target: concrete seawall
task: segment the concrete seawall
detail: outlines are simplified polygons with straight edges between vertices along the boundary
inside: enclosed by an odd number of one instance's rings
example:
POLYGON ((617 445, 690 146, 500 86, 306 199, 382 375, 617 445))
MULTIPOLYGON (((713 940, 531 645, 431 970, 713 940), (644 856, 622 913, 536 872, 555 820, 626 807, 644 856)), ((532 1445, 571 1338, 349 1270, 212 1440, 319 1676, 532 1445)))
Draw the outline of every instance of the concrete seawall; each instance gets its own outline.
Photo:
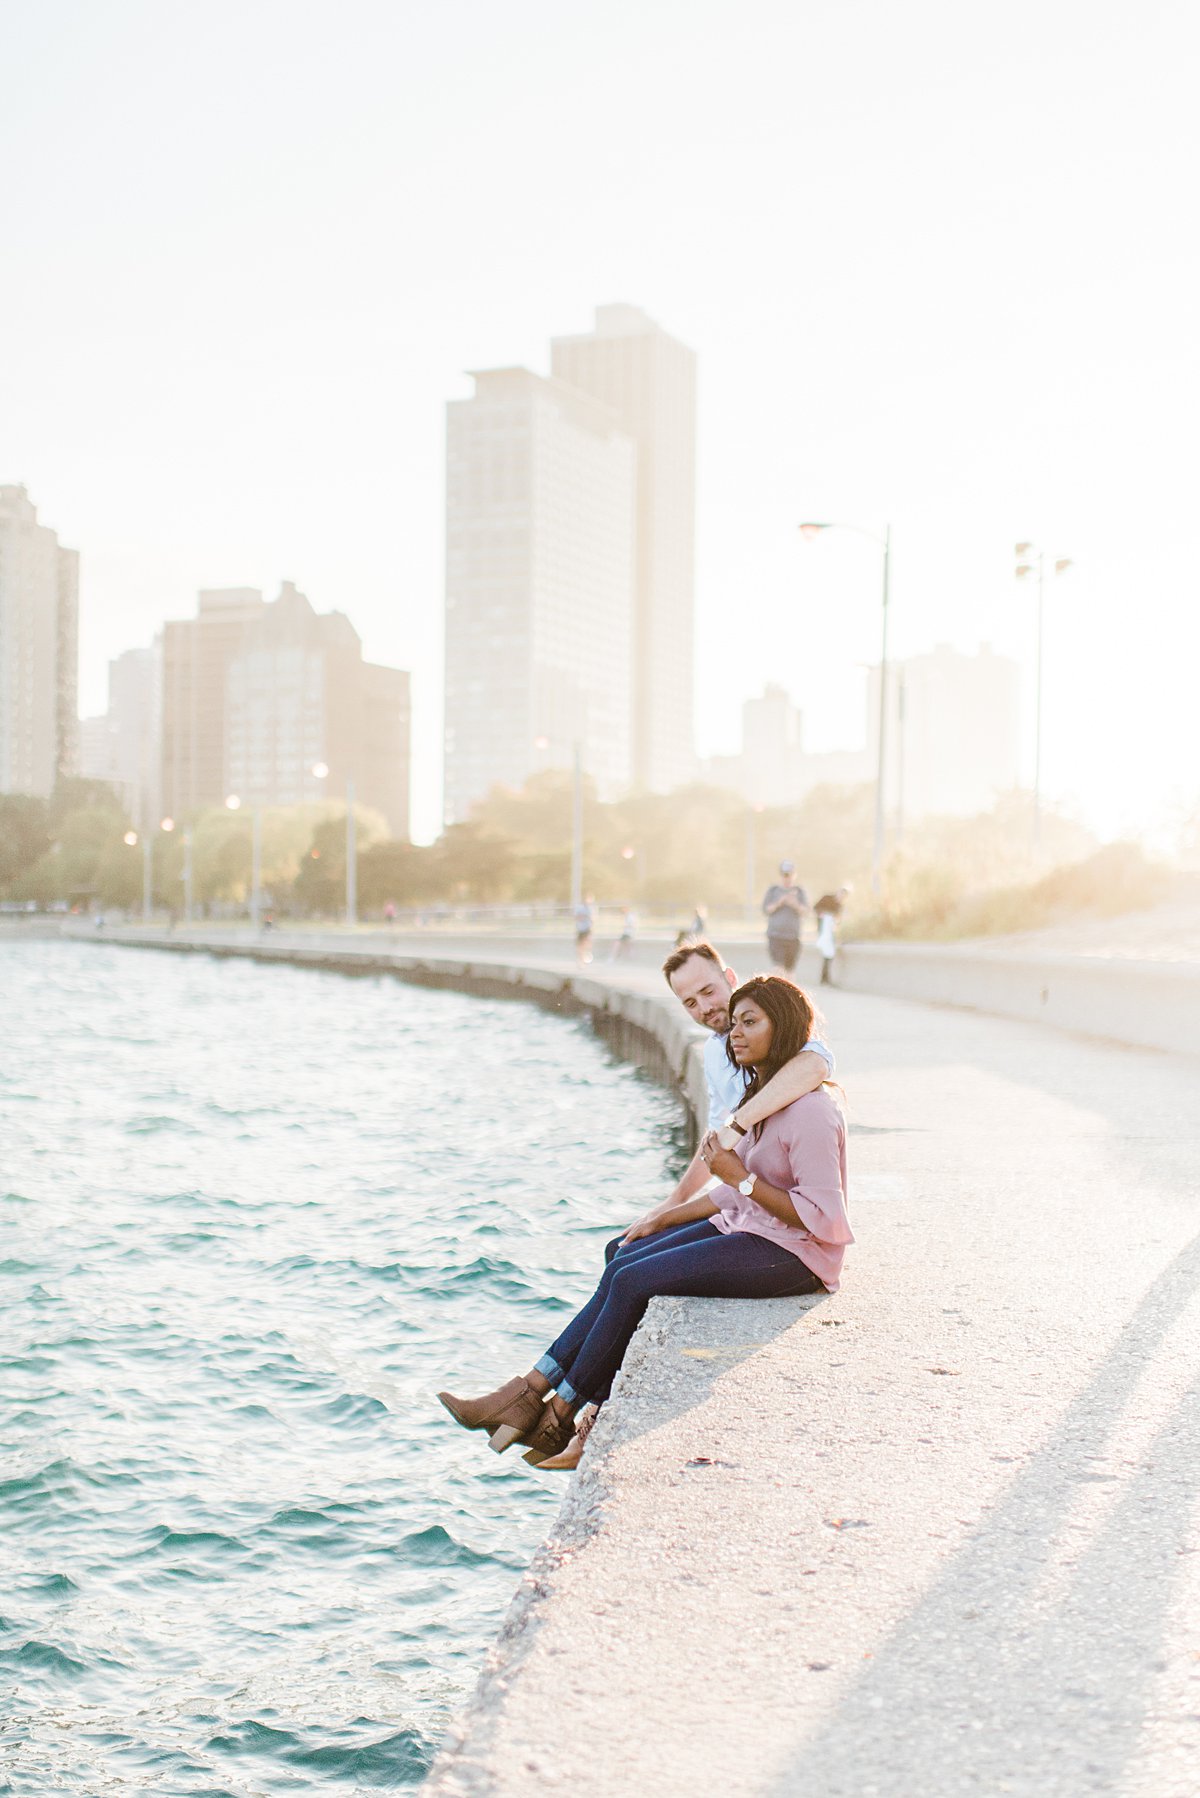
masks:
MULTIPOLYGON (((857 992, 850 951, 847 988, 822 993, 851 1106, 851 1209, 856 1237, 843 1292, 810 1300, 653 1302, 548 1537, 521 1581, 470 1703, 454 1722, 426 1786, 433 1798, 525 1798, 532 1785, 593 1798, 910 1798, 992 1798, 1195 1798, 1198 1699, 1194 1628, 1200 1597, 1195 1471, 1200 1458, 1200 1244, 1195 1223, 1194 1060, 1066 1034, 1085 1025, 1057 1015, 1058 1028, 981 1015, 902 953, 875 978, 913 978, 926 1005, 857 992)), ((526 999, 588 1014, 618 1047, 702 1103, 699 1040, 650 968, 575 970, 559 962, 411 950, 377 938, 203 940, 125 932, 116 940, 277 960, 526 999)), ((1107 1036, 1133 1041, 1127 1003, 1107 1036)))
POLYGON ((862 944, 849 945, 841 957, 839 984, 854 991, 977 1010, 993 1015, 1041 1023, 1080 1033, 1185 1054, 1200 1054, 1200 967, 1194 963, 1136 960, 1109 956, 1057 955, 977 944, 862 944))

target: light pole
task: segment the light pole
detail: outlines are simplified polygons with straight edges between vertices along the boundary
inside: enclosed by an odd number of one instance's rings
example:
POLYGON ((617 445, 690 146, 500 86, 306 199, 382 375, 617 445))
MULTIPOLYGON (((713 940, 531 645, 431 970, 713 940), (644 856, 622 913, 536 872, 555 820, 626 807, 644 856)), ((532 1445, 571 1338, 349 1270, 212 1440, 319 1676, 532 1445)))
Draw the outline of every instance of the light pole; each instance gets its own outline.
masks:
POLYGON ((758 818, 764 809, 763 803, 755 803, 748 809, 747 816, 745 874, 745 907, 748 918, 753 916, 756 907, 757 887, 757 848, 758 818))
MULTIPOLYGON (((143 922, 147 923, 151 920, 153 909, 153 838, 151 830, 147 829, 143 833, 143 880, 142 913, 143 922)), ((174 820, 168 817, 162 819, 160 823, 161 830, 168 833, 174 830, 174 820)), ((136 844, 136 832, 126 834, 126 843, 132 837, 136 844)))
POLYGON ((192 830, 190 826, 185 826, 183 832, 184 863, 182 876, 184 891, 184 918, 186 924, 191 924, 193 916, 193 873, 192 850, 192 830))
POLYGON ((348 776, 346 784, 346 863, 345 922, 353 927, 357 922, 357 865, 356 826, 354 806, 354 780, 348 776))
MULTIPOLYGON (((346 782, 346 860, 345 883, 345 921, 352 925, 357 923, 357 867, 356 824, 354 811, 355 791, 353 778, 348 776, 346 782)), ((320 761, 312 765, 311 772, 316 780, 325 781, 329 776, 330 770, 327 763, 320 761)))
POLYGON ((571 905, 574 910, 582 904, 583 890, 583 767, 582 744, 577 738, 573 745, 573 821, 571 879, 571 905))
MULTIPOLYGON (((1015 575, 1018 580, 1025 580, 1036 571, 1037 578, 1036 671, 1034 796, 1032 831, 1032 853, 1036 859, 1041 852, 1041 775, 1042 741, 1045 557, 1044 550, 1027 541, 1015 544, 1015 575)), ((1052 578, 1056 578, 1072 566, 1071 558, 1057 558, 1052 565, 1052 578)))
MULTIPOLYGON (((257 931, 260 920, 261 830, 261 807, 256 805, 252 812, 252 841, 251 874, 249 901, 249 914, 251 927, 257 931)), ((235 793, 226 797, 225 806, 233 812, 241 808, 241 797, 235 793)))
POLYGON ((887 715, 888 637, 890 572, 890 524, 886 526, 882 537, 876 531, 858 525, 832 522, 804 522, 800 526, 801 535, 811 541, 821 532, 832 529, 844 529, 865 536, 883 549, 882 579, 882 628, 878 741, 878 756, 871 882, 873 892, 878 898, 882 891, 882 870, 885 832, 884 795, 887 715))

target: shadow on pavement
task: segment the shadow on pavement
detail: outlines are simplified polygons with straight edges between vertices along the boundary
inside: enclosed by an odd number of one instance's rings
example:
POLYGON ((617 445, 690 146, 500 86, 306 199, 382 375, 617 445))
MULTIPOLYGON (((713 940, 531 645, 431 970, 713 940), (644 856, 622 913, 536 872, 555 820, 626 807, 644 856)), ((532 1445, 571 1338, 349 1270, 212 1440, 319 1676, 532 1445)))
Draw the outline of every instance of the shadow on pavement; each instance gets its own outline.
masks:
MULTIPOLYGON (((1200 1383, 1192 1382, 1135 1466, 1121 1473, 1095 1472, 1113 1430, 1171 1328, 1200 1290, 1199 1236, 1171 1263, 1100 1367, 986 1521, 880 1649, 826 1722, 768 1789, 775 1798, 802 1792, 827 1797, 878 1792, 881 1798, 969 1791, 1076 1794, 1115 1791, 1151 1717, 1151 1697, 1182 1557, 1200 1552, 1194 1510, 1200 1451, 1200 1383), (1112 1485, 1116 1500, 1075 1552, 1054 1554, 1058 1534, 1086 1486, 1112 1485)), ((1200 1714, 1179 1714, 1175 1721, 1200 1765, 1200 1714)))

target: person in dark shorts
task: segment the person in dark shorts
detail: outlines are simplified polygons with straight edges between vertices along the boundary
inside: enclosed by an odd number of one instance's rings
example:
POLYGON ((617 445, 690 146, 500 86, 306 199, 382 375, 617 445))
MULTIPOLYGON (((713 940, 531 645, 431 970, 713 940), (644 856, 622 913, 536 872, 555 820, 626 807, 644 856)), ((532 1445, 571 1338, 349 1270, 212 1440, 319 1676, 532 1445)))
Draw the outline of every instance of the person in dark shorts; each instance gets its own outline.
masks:
POLYGON ((794 862, 784 860, 780 865, 781 880, 768 888, 762 903, 762 908, 767 918, 767 947, 773 965, 788 975, 793 971, 800 953, 803 919, 810 906, 806 890, 796 882, 794 862))

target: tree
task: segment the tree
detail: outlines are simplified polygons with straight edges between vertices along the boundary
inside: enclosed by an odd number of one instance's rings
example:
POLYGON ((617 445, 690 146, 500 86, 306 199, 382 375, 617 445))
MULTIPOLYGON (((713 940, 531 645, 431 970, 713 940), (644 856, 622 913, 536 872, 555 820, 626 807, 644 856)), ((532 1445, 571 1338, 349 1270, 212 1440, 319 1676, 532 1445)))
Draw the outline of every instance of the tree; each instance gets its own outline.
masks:
POLYGON ((46 801, 39 797, 21 794, 0 794, 0 894, 4 893, 12 882, 36 865, 50 849, 52 838, 46 801))

